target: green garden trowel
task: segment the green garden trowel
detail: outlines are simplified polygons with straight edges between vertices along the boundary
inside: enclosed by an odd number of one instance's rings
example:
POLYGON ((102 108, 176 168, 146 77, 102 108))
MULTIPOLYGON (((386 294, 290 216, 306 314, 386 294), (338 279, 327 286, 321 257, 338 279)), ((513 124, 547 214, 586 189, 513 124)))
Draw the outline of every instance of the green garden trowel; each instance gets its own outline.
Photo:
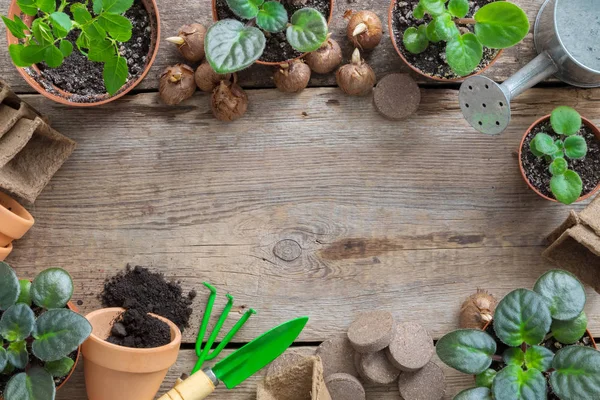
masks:
POLYGON ((228 389, 232 389, 270 363, 278 357, 292 344, 302 331, 308 321, 308 317, 302 317, 287 322, 265 333, 219 362, 213 368, 207 368, 197 372, 185 380, 178 382, 175 387, 158 400, 203 400, 213 392, 221 380, 228 389))

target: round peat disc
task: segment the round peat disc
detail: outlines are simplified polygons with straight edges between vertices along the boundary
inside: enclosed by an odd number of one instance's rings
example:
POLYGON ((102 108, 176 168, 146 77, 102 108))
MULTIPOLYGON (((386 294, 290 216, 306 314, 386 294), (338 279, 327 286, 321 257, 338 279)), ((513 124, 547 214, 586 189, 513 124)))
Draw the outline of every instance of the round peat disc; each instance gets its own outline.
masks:
POLYGON ((406 118, 416 112, 419 106, 421 99, 421 94, 418 85, 409 74, 393 73, 387 75, 378 82, 374 90, 373 102, 378 112, 385 117, 392 120, 401 120, 406 118))
POLYGON ((382 385, 390 384, 396 381, 400 373, 400 371, 391 364, 386 355, 384 350, 373 353, 365 354, 360 354, 356 361, 359 373, 367 382, 382 385))
POLYGON ((440 400, 444 396, 446 387, 444 374, 441 368, 433 362, 429 362, 420 370, 413 372, 405 372, 400 375, 398 386, 402 399, 408 399, 431 400, 440 400))
POLYGON ((351 375, 343 373, 337 373, 329 376, 324 380, 332 400, 365 400, 366 396, 364 388, 358 379, 351 375))
POLYGON ((417 370, 425 366, 431 359, 435 350, 433 340, 425 328, 418 323, 410 322, 396 324, 392 341, 386 351, 389 361, 398 369, 409 372, 417 370))
POLYGON ((267 376, 276 375, 280 373, 284 370, 291 366, 295 365, 301 362, 307 356, 296 352, 286 352, 274 360, 269 366, 267 370, 267 376))
POLYGON ((386 311, 370 311, 361 313, 350 326, 348 330, 348 338, 356 351, 360 353, 372 353, 380 351, 389 345, 393 337, 394 329, 394 322, 392 314, 386 311))
POLYGON ((316 355, 320 356, 322 360, 325 377, 338 373, 343 373, 348 374, 354 377, 358 377, 358 373, 354 364, 354 357, 355 351, 346 335, 344 334, 330 339, 322 343, 316 350, 316 355))

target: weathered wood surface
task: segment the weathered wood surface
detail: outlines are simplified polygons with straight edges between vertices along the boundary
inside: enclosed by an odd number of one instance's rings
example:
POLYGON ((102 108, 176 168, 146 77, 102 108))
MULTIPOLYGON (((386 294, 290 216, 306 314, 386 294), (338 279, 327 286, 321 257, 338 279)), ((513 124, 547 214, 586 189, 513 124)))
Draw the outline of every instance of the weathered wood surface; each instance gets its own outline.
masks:
MULTIPOLYGON (((331 26, 332 33, 342 46, 346 61, 351 57, 352 47, 345 35, 346 20, 342 17, 346 10, 368 9, 377 13, 381 19, 384 26, 384 34, 381 44, 370 54, 365 56, 376 72, 377 76, 382 76, 387 73, 401 71, 406 72, 410 71, 397 54, 389 37, 387 21, 388 17, 389 0, 337 0, 331 26)), ((185 23, 198 22, 208 25, 212 23, 211 0, 190 1, 184 0, 157 0, 161 17, 163 34, 161 39, 175 35, 179 27, 185 23)), ((518 70, 536 55, 531 32, 523 42, 512 48, 505 51, 500 60, 485 74, 495 80, 504 80, 518 70)), ((158 89, 158 75, 166 66, 185 61, 171 44, 163 41, 156 61, 149 74, 137 89, 158 89)), ((5 29, 4 25, 0 24, 0 50, 3 55, 0 59, 0 76, 7 80, 16 91, 22 93, 32 93, 33 89, 18 74, 9 57, 6 44, 5 29)), ((272 87, 272 68, 256 65, 240 74, 242 87, 272 87)), ((544 0, 512 0, 527 12, 532 29, 538 10, 544 0)), ((311 81, 311 86, 335 86, 335 78, 333 74, 322 76, 315 74, 311 81)), ((0 10, 7 10, 11 0, 0 0, 0 10)), ((414 74, 422 83, 431 84, 436 82, 422 78, 414 74)))

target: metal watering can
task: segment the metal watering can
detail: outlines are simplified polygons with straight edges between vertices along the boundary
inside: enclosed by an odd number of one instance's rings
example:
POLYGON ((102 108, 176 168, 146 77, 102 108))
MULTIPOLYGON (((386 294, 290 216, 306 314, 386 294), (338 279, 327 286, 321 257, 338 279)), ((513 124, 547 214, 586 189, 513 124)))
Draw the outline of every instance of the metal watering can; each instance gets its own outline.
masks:
POLYGON ((547 0, 542 6, 535 21, 534 32, 535 47, 539 55, 501 85, 484 76, 473 76, 464 81, 459 90, 459 103, 465 119, 477 130, 486 134, 498 134, 504 131, 510 123, 511 116, 510 103, 512 99, 541 81, 553 75, 562 81, 574 86, 588 88, 600 86, 600 0, 547 0))

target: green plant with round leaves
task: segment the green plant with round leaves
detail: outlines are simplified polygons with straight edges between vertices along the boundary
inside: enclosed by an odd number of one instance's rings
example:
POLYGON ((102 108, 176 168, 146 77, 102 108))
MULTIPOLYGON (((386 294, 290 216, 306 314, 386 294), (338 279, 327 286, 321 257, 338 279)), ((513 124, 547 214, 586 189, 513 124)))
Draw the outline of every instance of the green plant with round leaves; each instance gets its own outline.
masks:
POLYGON ((586 331, 587 319, 584 313, 585 295, 582 284, 570 273, 560 270, 550 270, 539 278, 534 286, 534 290, 518 289, 507 294, 497 305, 493 322, 495 337, 481 330, 463 329, 448 333, 439 340, 436 346, 437 355, 447 365, 464 373, 476 375, 476 387, 464 390, 455 396, 454 400, 545 400, 550 388, 562 400, 600 399, 600 352, 592 348, 578 345, 567 346, 579 341, 586 331), (555 352, 541 344, 553 337, 565 346, 555 352), (495 354, 499 348, 504 348, 501 354, 495 354), (503 347, 497 346, 497 341, 502 342, 503 347))
POLYGON ((24 14, 35 18, 29 28, 17 14, 12 20, 4 16, 2 18, 8 30, 19 40, 19 44, 10 44, 9 53, 15 65, 19 67, 26 67, 43 62, 52 69, 61 66, 65 58, 70 57, 74 46, 66 37, 72 31, 78 32, 76 43, 77 49, 91 61, 104 63, 103 70, 103 77, 106 90, 111 95, 116 94, 126 82, 129 74, 126 58, 120 52, 121 43, 128 42, 132 35, 132 22, 123 15, 133 4, 133 0, 91 0, 93 15, 87 8, 88 2, 72 3, 62 0, 58 7, 56 1, 42 0, 17 0, 17 3, 24 14), (68 6, 71 16, 65 12, 68 6))
POLYGON ((67 376, 74 366, 74 361, 68 356, 84 342, 91 333, 91 326, 87 319, 77 313, 65 308, 73 293, 73 284, 70 275, 60 268, 52 268, 41 272, 30 285, 28 280, 19 280, 11 267, 4 262, 0 262, 0 372, 11 376, 4 390, 4 400, 46 400, 55 398, 55 387, 54 378, 67 376))
POLYGON ((511 47, 520 42, 527 34, 529 30, 529 24, 527 16, 523 10, 515 4, 505 1, 492 2, 480 8, 472 18, 465 18, 469 11, 469 0, 421 0, 413 11, 414 18, 422 19, 426 13, 430 15, 431 21, 418 27, 410 27, 404 32, 403 43, 406 49, 413 54, 419 54, 427 49, 430 42, 437 43, 441 41, 447 42, 445 52, 447 63, 455 74, 459 76, 465 76, 471 74, 480 63, 483 56, 483 47, 502 49, 511 47), (474 32, 461 33, 459 26, 469 26, 472 25, 474 32))
POLYGON ((328 34, 328 28, 326 18, 317 10, 309 7, 298 10, 290 17, 284 6, 279 1, 249 0, 227 0, 227 4, 236 16, 243 20, 249 20, 245 23, 232 19, 224 19, 213 25, 207 32, 205 39, 205 49, 206 57, 213 70, 220 74, 232 73, 247 68, 260 58, 264 51, 266 43, 265 35, 286 31, 286 39, 294 49, 302 53, 316 51, 326 41, 328 34))
POLYGON ((581 159, 586 156, 588 148, 585 138, 577 134, 582 126, 582 119, 579 113, 571 107, 559 106, 552 111, 550 121, 552 129, 560 138, 556 139, 544 132, 537 133, 535 137, 530 141, 530 150, 536 157, 545 159, 549 165, 549 170, 552 176, 550 183, 550 189, 556 200, 567 205, 573 203, 581 196, 583 185, 581 178, 577 172, 569 169, 567 159, 581 159))

